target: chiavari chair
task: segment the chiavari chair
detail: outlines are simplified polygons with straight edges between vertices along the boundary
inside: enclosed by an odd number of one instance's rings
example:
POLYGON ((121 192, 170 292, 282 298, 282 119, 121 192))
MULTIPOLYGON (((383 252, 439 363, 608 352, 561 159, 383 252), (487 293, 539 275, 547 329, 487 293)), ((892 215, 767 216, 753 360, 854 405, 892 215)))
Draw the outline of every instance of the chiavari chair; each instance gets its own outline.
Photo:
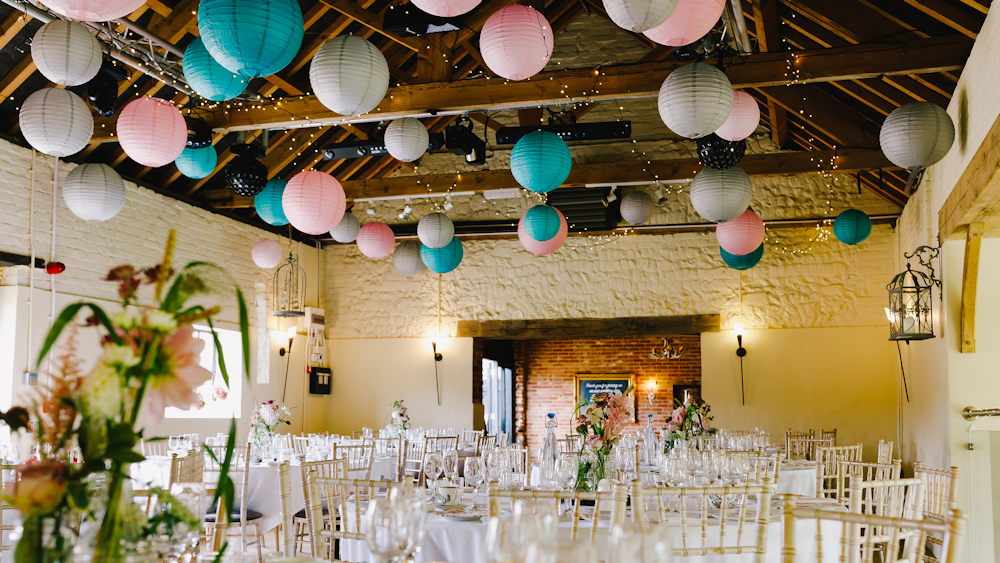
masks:
POLYGON ((852 446, 833 446, 829 447, 821 446, 816 449, 816 458, 817 464, 816 471, 817 489, 817 498, 837 498, 837 474, 839 461, 862 462, 863 443, 859 443, 852 446))
MULTIPOLYGON (((21 517, 14 507, 7 495, 0 494, 0 551, 7 553, 12 551, 16 543, 10 539, 11 533, 20 526, 21 517)), ((11 490, 20 479, 20 473, 15 465, 2 464, 0 468, 0 485, 6 490, 11 490)))
POLYGON ((343 540, 354 540, 364 542, 365 536, 361 531, 361 521, 364 510, 362 503, 367 503, 376 498, 384 498, 395 483, 388 481, 380 481, 328 478, 321 478, 313 468, 307 473, 311 518, 314 523, 322 521, 322 506, 316 499, 323 498, 334 499, 335 505, 330 507, 330 513, 336 511, 342 524, 326 530, 323 526, 313 525, 313 543, 315 556, 330 561, 340 561, 335 558, 337 553, 335 542, 341 541, 340 551, 342 557, 344 550, 343 540))
MULTIPOLYGON (((222 502, 205 516, 204 522, 209 534, 214 535, 213 548, 217 551, 224 544, 233 524, 238 525, 242 551, 245 552, 248 545, 248 527, 253 527, 253 536, 257 549, 259 562, 263 561, 261 549, 262 539, 259 523, 264 515, 247 507, 250 458, 247 444, 240 444, 235 447, 231 464, 228 469, 228 476, 232 481, 235 491, 234 499, 236 506, 231 507, 231 512, 228 521, 224 518, 222 502)), ((205 475, 207 482, 206 487, 217 484, 221 465, 225 460, 225 446, 208 446, 214 455, 196 456, 205 460, 205 475)))
POLYGON ((476 455, 479 456, 483 456, 488 451, 497 447, 497 435, 483 435, 485 436, 480 436, 477 442, 476 455))
POLYGON ((423 485, 425 481, 425 477, 423 472, 426 449, 426 443, 423 441, 406 441, 400 453, 400 466, 399 471, 400 481, 408 476, 413 478, 418 484, 423 485))
MULTIPOLYGON (((300 469, 305 507, 294 514, 293 519, 294 527, 294 539, 296 552, 304 552, 303 546, 308 545, 312 556, 316 556, 313 543, 314 532, 313 528, 315 523, 312 519, 311 503, 315 500, 309 496, 308 477, 310 471, 314 471, 317 477, 327 479, 336 479, 347 478, 347 461, 335 459, 301 463, 300 469)), ((322 493, 319 499, 323 519, 321 526, 326 529, 330 529, 336 525, 337 520, 330 517, 330 505, 336 506, 336 498, 332 504, 322 493)))
POLYGON ((563 454, 578 453, 581 449, 581 441, 577 439, 578 438, 571 435, 564 439, 557 439, 558 448, 560 453, 563 454))
POLYGON ((370 478, 372 464, 374 457, 374 444, 369 444, 342 446, 335 444, 333 447, 333 459, 338 460, 342 459, 347 461, 348 476, 353 478, 366 479, 370 478))
POLYGON ((425 453, 442 453, 448 450, 458 450, 458 435, 455 436, 425 437, 425 453))
MULTIPOLYGON (((910 478, 869 481, 857 479, 851 481, 851 492, 848 504, 848 512, 868 514, 895 519, 922 520, 925 484, 922 478, 910 478)), ((898 542, 889 543, 891 538, 901 535, 905 536, 910 532, 900 532, 892 526, 874 525, 867 526, 863 525, 859 529, 866 541, 872 543, 877 551, 880 547, 884 551, 892 551, 898 547, 898 542)))
POLYGON ((877 463, 886 464, 890 463, 892 458, 893 442, 888 442, 880 439, 878 444, 877 457, 877 463))
POLYGON ((294 515, 291 508, 291 491, 292 487, 291 478, 291 471, 289 462, 285 461, 279 465, 279 486, 281 521, 279 536, 280 540, 277 546, 286 558, 295 556, 295 534, 294 515))
POLYGON ((827 439, 831 440, 831 446, 835 446, 837 445, 836 441, 837 437, 837 428, 829 431, 821 429, 820 434, 820 439, 827 439))
POLYGON ((882 481, 899 479, 901 475, 901 461, 897 459, 890 464, 877 464, 861 462, 838 461, 836 498, 843 504, 848 504, 851 488, 851 483, 855 480, 866 481, 882 481))
POLYGON ((479 439, 486 433, 481 430, 463 430, 460 436, 460 442, 464 444, 477 444, 479 439))
POLYGON ((820 447, 832 447, 832 439, 794 438, 787 441, 786 450, 786 458, 790 460, 808 460, 812 461, 816 460, 816 450, 820 447))
POLYGON ((489 485, 488 500, 488 513, 490 517, 500 516, 501 512, 501 503, 505 498, 512 504, 518 500, 541 502, 551 501, 558 511, 560 501, 570 501, 573 506, 572 526, 569 539, 574 542, 586 540, 591 546, 596 546, 601 513, 610 511, 610 519, 608 526, 625 523, 628 489, 623 485, 615 484, 610 491, 594 492, 570 491, 512 490, 499 490, 499 484, 494 482, 489 485), (588 507, 584 507, 582 501, 593 502, 593 511, 588 507), (586 524, 581 535, 580 524, 581 520, 586 524))
POLYGON ((642 487, 640 481, 633 481, 631 497, 633 523, 651 522, 680 528, 680 542, 673 542, 673 557, 691 557, 736 554, 753 554, 754 563, 763 563, 767 545, 767 531, 769 523, 772 487, 770 480, 766 479, 759 485, 732 487, 677 488, 666 487, 652 488, 642 487), (757 498, 755 507, 750 500, 757 498))
POLYGON ((497 446, 501 446, 505 445, 509 443, 509 434, 505 431, 500 431, 497 436, 497 446))
MULTIPOLYGON (((949 469, 945 470, 925 468, 921 462, 914 462, 914 473, 915 477, 924 479, 926 484, 925 491, 924 518, 945 523, 950 522, 957 507, 957 483, 959 471, 958 467, 953 466, 949 469)), ((943 540, 933 535, 928 535, 928 542, 938 546, 943 546, 943 540)), ((924 561, 931 563, 939 561, 929 549, 924 555, 924 561)))
POLYGON ((925 551, 927 537, 931 534, 941 534, 943 548, 943 563, 959 563, 964 533, 965 517, 957 511, 952 519, 947 523, 930 520, 898 518, 853 512, 844 512, 798 507, 790 496, 782 495, 782 520, 784 532, 781 551, 782 563, 796 563, 826 560, 853 563, 915 563, 925 551), (800 543, 796 533, 798 529, 815 530, 812 540, 804 544, 800 543), (861 529, 888 531, 888 537, 862 534, 861 529), (844 540, 831 543, 831 538, 836 537, 838 527, 844 540), (803 527, 796 525, 801 521, 815 521, 803 527), (899 546, 898 549, 884 549, 885 545, 899 546), (832 553, 830 549, 838 549, 840 553, 832 553))
POLYGON ((757 452, 748 452, 748 457, 750 464, 746 479, 748 484, 757 485, 763 484, 768 479, 772 485, 776 486, 779 473, 780 463, 778 453, 767 455, 763 454, 761 449, 757 452))
POLYGON ((811 430, 807 431, 794 431, 790 429, 785 433, 785 447, 787 452, 789 448, 789 441, 793 439, 811 439, 815 438, 815 431, 811 430))
POLYGON ((527 478, 530 472, 531 459, 529 447, 511 447, 506 448, 511 471, 514 473, 524 474, 527 478))
POLYGON ((374 438, 370 442, 374 449, 373 456, 383 458, 390 456, 390 444, 398 440, 390 438, 374 438))
POLYGON ((309 448, 308 445, 308 437, 292 436, 292 449, 295 454, 306 454, 309 448))
POLYGON ((164 439, 162 440, 155 440, 147 441, 143 439, 140 442, 141 451, 144 457, 155 456, 169 456, 170 452, 168 448, 168 441, 164 439))

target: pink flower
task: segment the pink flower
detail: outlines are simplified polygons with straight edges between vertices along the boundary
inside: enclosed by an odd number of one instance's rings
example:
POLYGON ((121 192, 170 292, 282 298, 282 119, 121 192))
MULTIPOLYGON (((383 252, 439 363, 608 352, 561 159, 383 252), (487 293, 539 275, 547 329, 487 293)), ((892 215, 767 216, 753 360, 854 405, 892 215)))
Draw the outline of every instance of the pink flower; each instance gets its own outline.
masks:
POLYGON ((590 448, 595 449, 599 449, 603 446, 603 441, 601 437, 597 435, 592 435, 587 438, 586 443, 590 448))
POLYGON ((204 404, 203 399, 195 392, 196 388, 211 378, 212 373, 200 365, 200 354, 205 345, 204 341, 193 336, 194 330, 192 326, 186 325, 176 330, 164 339, 160 350, 159 359, 162 369, 150 376, 143 402, 147 414, 155 424, 163 419, 166 407, 171 406, 186 410, 200 402, 204 404))
POLYGON ((66 468, 63 463, 55 461, 41 461, 20 466, 16 468, 21 474, 21 480, 15 483, 9 493, 15 507, 26 515, 38 515, 52 512, 61 502, 63 498, 66 484, 65 479, 66 468))
POLYGON ((213 392, 214 390, 214 397, 219 400, 223 401, 227 398, 228 394, 227 390, 223 387, 219 386, 215 386, 213 392))
POLYGON ((206 403, 200 393, 196 393, 196 401, 191 404, 191 408, 195 410, 200 410, 205 407, 206 403))

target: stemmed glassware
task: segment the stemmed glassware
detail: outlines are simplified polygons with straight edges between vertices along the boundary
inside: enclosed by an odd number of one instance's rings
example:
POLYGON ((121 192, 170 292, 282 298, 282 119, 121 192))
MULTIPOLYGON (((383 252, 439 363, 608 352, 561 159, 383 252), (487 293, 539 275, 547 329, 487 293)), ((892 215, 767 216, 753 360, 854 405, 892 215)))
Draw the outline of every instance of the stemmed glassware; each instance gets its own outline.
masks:
POLYGON ((408 515, 403 503, 394 503, 387 499, 372 499, 366 508, 365 521, 366 530, 365 537, 374 563, 386 563, 397 560, 405 554, 410 540, 410 534, 408 530, 408 515))
MULTIPOLYGON (((579 459, 576 454, 568 453, 563 453, 556 461, 555 470, 555 474, 558 485, 564 490, 569 491, 574 490, 578 479, 579 471, 579 459)), ((572 500, 564 501, 566 505, 563 509, 561 515, 564 516, 571 514, 573 509, 572 500)))
POLYGON ((449 485, 455 485, 455 479, 458 473, 458 465, 459 459, 457 450, 449 449, 444 452, 443 457, 443 471, 449 481, 449 485))
POLYGON ((437 488, 437 481, 442 474, 443 470, 442 460, 440 454, 432 452, 432 453, 427 454, 424 464, 424 470, 427 480, 428 486, 431 490, 432 497, 436 496, 437 488))
POLYGON ((615 524, 612 529, 607 559, 607 563, 669 563, 672 559, 672 553, 668 527, 661 525, 652 525, 648 523, 639 524, 615 524))
POLYGON ((410 486, 392 487, 388 500, 404 514, 407 540, 402 556, 402 560, 411 560, 414 553, 419 550, 424 538, 427 512, 425 508, 425 498, 421 489, 410 486))
POLYGON ((475 508, 480 508, 486 504, 485 497, 482 493, 481 487, 486 477, 486 471, 482 457, 467 457, 465 463, 465 469, 464 474, 466 482, 473 487, 474 504, 475 508))

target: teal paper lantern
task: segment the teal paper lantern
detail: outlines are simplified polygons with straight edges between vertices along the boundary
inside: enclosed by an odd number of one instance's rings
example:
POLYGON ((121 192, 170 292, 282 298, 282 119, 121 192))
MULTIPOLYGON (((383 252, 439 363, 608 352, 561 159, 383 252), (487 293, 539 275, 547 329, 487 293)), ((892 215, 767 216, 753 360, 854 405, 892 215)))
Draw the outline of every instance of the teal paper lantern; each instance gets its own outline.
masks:
POLYGON ((193 40, 185 50, 183 61, 183 74, 190 87, 201 96, 212 101, 223 101, 231 99, 243 93, 247 85, 246 78, 227 69, 216 62, 205 47, 202 40, 199 36, 193 40))
POLYGON ((203 148, 195 148, 185 147, 181 153, 174 161, 177 168, 184 176, 194 179, 201 179, 210 175, 214 170, 217 165, 218 159, 217 151, 214 146, 210 145, 203 148))
POLYGON ((428 269, 434 272, 441 274, 450 272, 457 268, 461 262, 464 254, 462 245, 458 237, 453 237, 450 243, 441 248, 434 249, 425 245, 421 247, 420 253, 421 259, 428 269))
POLYGON ((553 238, 558 233, 560 226, 560 220, 558 212, 551 206, 540 204, 532 207, 524 214, 524 225, 528 235, 533 239, 540 242, 547 241, 553 238))
POLYGON ((747 270, 757 265, 761 259, 764 251, 764 246, 762 242, 756 250, 745 255, 736 255, 728 252, 720 246, 719 250, 724 261, 730 268, 738 270, 747 270))
POLYGON ((834 222, 834 234, 842 243, 850 245, 857 245, 863 241, 870 235, 872 228, 872 223, 870 219, 864 212, 853 209, 849 209, 838 215, 834 222))
POLYGON ((259 217, 267 223, 273 226, 283 226, 288 224, 289 222, 284 213, 282 206, 282 197, 288 181, 283 179, 273 179, 268 181, 263 190, 255 196, 254 205, 259 217))
POLYGON ((515 179, 522 187, 537 193, 546 193, 557 188, 565 182, 569 175, 572 163, 570 151, 565 142, 554 133, 546 131, 534 131, 521 138, 515 145, 511 154, 511 171, 515 179))
POLYGON ((302 42, 304 25, 302 12, 296 0, 201 0, 198 11, 198 23, 199 33, 209 53, 222 66, 232 72, 246 77, 257 78, 274 74, 286 67, 297 54, 302 42))

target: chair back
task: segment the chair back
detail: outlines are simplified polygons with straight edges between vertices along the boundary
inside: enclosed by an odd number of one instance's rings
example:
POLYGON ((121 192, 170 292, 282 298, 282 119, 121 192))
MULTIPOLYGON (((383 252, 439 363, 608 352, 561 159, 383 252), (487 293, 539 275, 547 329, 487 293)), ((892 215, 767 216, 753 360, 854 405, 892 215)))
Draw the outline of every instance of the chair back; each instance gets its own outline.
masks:
POLYGON ((672 544, 673 555, 677 557, 752 554, 754 563, 763 563, 767 545, 767 531, 770 513, 772 483, 765 479, 764 484, 738 487, 675 488, 670 487, 648 488, 642 487, 639 481, 634 481, 631 494, 632 518, 634 523, 656 523, 680 528, 680 541, 672 544))
POLYGON ((582 436, 578 435, 569 434, 563 439, 558 439, 557 442, 560 453, 579 453, 582 447, 582 436))
POLYGON ((880 439, 878 444, 877 457, 877 463, 884 464, 890 463, 892 458, 893 442, 888 442, 880 439))
POLYGON ((285 461, 279 465, 279 484, 280 498, 281 524, 280 535, 281 543, 279 547, 284 557, 294 557, 295 553, 294 542, 294 514, 291 504, 291 491, 292 487, 291 476, 291 470, 289 462, 285 461))
POLYGON ((538 502, 552 502, 557 511, 561 500, 570 501, 573 507, 572 525, 570 539, 575 542, 585 540, 591 545, 596 545, 599 525, 602 520, 601 513, 610 512, 609 526, 624 523, 628 496, 627 489, 624 485, 614 484, 611 491, 595 492, 568 491, 514 490, 499 490, 499 484, 494 482, 489 484, 488 503, 488 513, 490 517, 500 516, 503 500, 510 500, 511 508, 516 500, 526 500, 538 502), (582 501, 590 501, 594 506, 584 506, 582 501), (581 519, 585 525, 582 534, 580 527, 581 519))
POLYGON ((296 436, 292 436, 292 448, 295 454, 306 454, 309 449, 309 437, 296 436))
MULTIPOLYGON (((315 524, 313 520, 312 505, 315 502, 319 503, 321 515, 324 505, 330 513, 330 507, 336 508, 336 498, 332 504, 325 496, 325 490, 320 490, 320 497, 311 497, 308 483, 309 473, 313 472, 317 478, 332 479, 347 478, 347 461, 334 459, 309 462, 302 462, 300 466, 301 482, 303 488, 304 510, 307 526, 308 542, 311 547, 313 556, 318 557, 315 544, 311 541, 315 534, 314 529, 315 524)), ((320 528, 325 527, 326 516, 319 523, 320 528)))
POLYGON ((811 430, 807 431, 794 431, 790 429, 785 433, 785 438, 786 456, 787 458, 787 452, 790 447, 789 441, 793 439, 811 439, 815 438, 815 431, 811 430))
POLYGON ((852 446, 821 446, 816 448, 816 457, 817 465, 816 470, 817 490, 817 498, 837 498, 837 473, 839 461, 862 462, 863 443, 859 443, 852 446))
POLYGON ((155 456, 169 456, 170 452, 168 448, 168 442, 166 439, 151 441, 143 440, 140 441, 141 451, 144 457, 155 456))
POLYGON ((353 472, 357 472, 355 478, 369 479, 374 456, 374 444, 369 444, 342 446, 335 444, 333 447, 333 459, 338 460, 346 460, 349 475, 353 472))
POLYGON ((528 475, 530 472, 531 460, 529 447, 510 447, 505 448, 508 453, 508 458, 511 472, 528 475))
POLYGON ((448 450, 458 450, 458 436, 441 436, 439 437, 425 437, 426 446, 425 447, 425 453, 442 453, 448 450))
POLYGON ((790 460, 816 460, 816 449, 820 447, 832 447, 834 442, 830 439, 800 438, 794 438, 786 441, 786 458, 790 460))
POLYGON ((846 504, 849 498, 852 481, 856 479, 862 481, 879 481, 899 479, 901 475, 901 461, 897 459, 891 464, 877 464, 861 462, 838 461, 837 490, 835 498, 846 504))
MULTIPOLYGON (((336 550, 331 547, 338 540, 365 540, 365 535, 362 531, 361 520, 365 511, 365 507, 370 500, 377 498, 385 498, 390 488, 398 484, 388 481, 378 481, 331 478, 320 478, 315 468, 309 468, 306 480, 310 498, 309 509, 311 513, 314 550, 318 557, 323 553, 326 560, 335 561, 336 550), (337 513, 340 517, 340 525, 327 529, 317 524, 323 521, 322 504, 316 500, 324 497, 331 500, 336 506, 330 506, 330 515, 337 513), (326 546, 331 548, 321 549, 326 546)), ((342 541, 339 547, 344 550, 342 541)))
POLYGON ((497 435, 485 435, 478 438, 476 452, 477 456, 483 456, 488 451, 497 447, 497 435))
POLYGON ((424 483, 423 464, 425 453, 426 443, 423 441, 406 441, 402 450, 404 452, 400 460, 400 480, 407 476, 413 477, 416 482, 421 485, 424 483))
POLYGON ((754 452, 748 454, 750 464, 747 476, 747 483, 751 485, 762 485, 766 479, 770 481, 772 485, 776 485, 779 472, 780 463, 778 454, 765 455, 762 453, 754 452))
POLYGON ((941 521, 947 521, 951 512, 957 507, 957 482, 960 468, 954 466, 946 470, 925 468, 921 462, 915 462, 914 467, 914 476, 925 480, 926 485, 925 490, 924 516, 941 521))
POLYGON ((782 520, 784 530, 781 553, 782 563, 792 563, 822 561, 837 561, 851 563, 873 563, 877 560, 883 563, 913 563, 919 560, 925 550, 928 534, 936 533, 943 537, 942 562, 947 563, 959 563, 964 534, 965 518, 960 512, 956 512, 955 517, 946 523, 927 520, 896 518, 878 515, 804 508, 797 507, 793 498, 783 495, 782 520), (809 541, 799 542, 798 530, 815 530, 809 541), (861 533, 863 529, 889 531, 890 535, 886 537, 861 533), (843 537, 844 541, 831 542, 829 537, 843 537), (886 549, 886 546, 898 546, 898 549, 886 549))
POLYGON ((466 444, 478 444, 478 440, 484 435, 484 431, 480 430, 463 430, 460 436, 461 443, 466 444))
MULTIPOLYGON (((233 452, 232 460, 227 473, 234 486, 234 502, 238 505, 240 517, 239 524, 242 541, 241 545, 246 546, 247 512, 247 501, 250 457, 248 453, 248 444, 237 444, 233 452)), ((216 488, 218 482, 220 465, 224 463, 226 446, 208 446, 214 455, 208 455, 196 456, 204 459, 205 469, 204 473, 206 481, 214 480, 216 488)), ((213 544, 213 550, 219 551, 225 543, 231 525, 229 515, 223 511, 223 503, 219 502, 216 508, 215 534, 213 544)))
POLYGON ((821 429, 820 434, 820 439, 827 439, 831 440, 831 446, 837 446, 837 428, 828 431, 821 429))

